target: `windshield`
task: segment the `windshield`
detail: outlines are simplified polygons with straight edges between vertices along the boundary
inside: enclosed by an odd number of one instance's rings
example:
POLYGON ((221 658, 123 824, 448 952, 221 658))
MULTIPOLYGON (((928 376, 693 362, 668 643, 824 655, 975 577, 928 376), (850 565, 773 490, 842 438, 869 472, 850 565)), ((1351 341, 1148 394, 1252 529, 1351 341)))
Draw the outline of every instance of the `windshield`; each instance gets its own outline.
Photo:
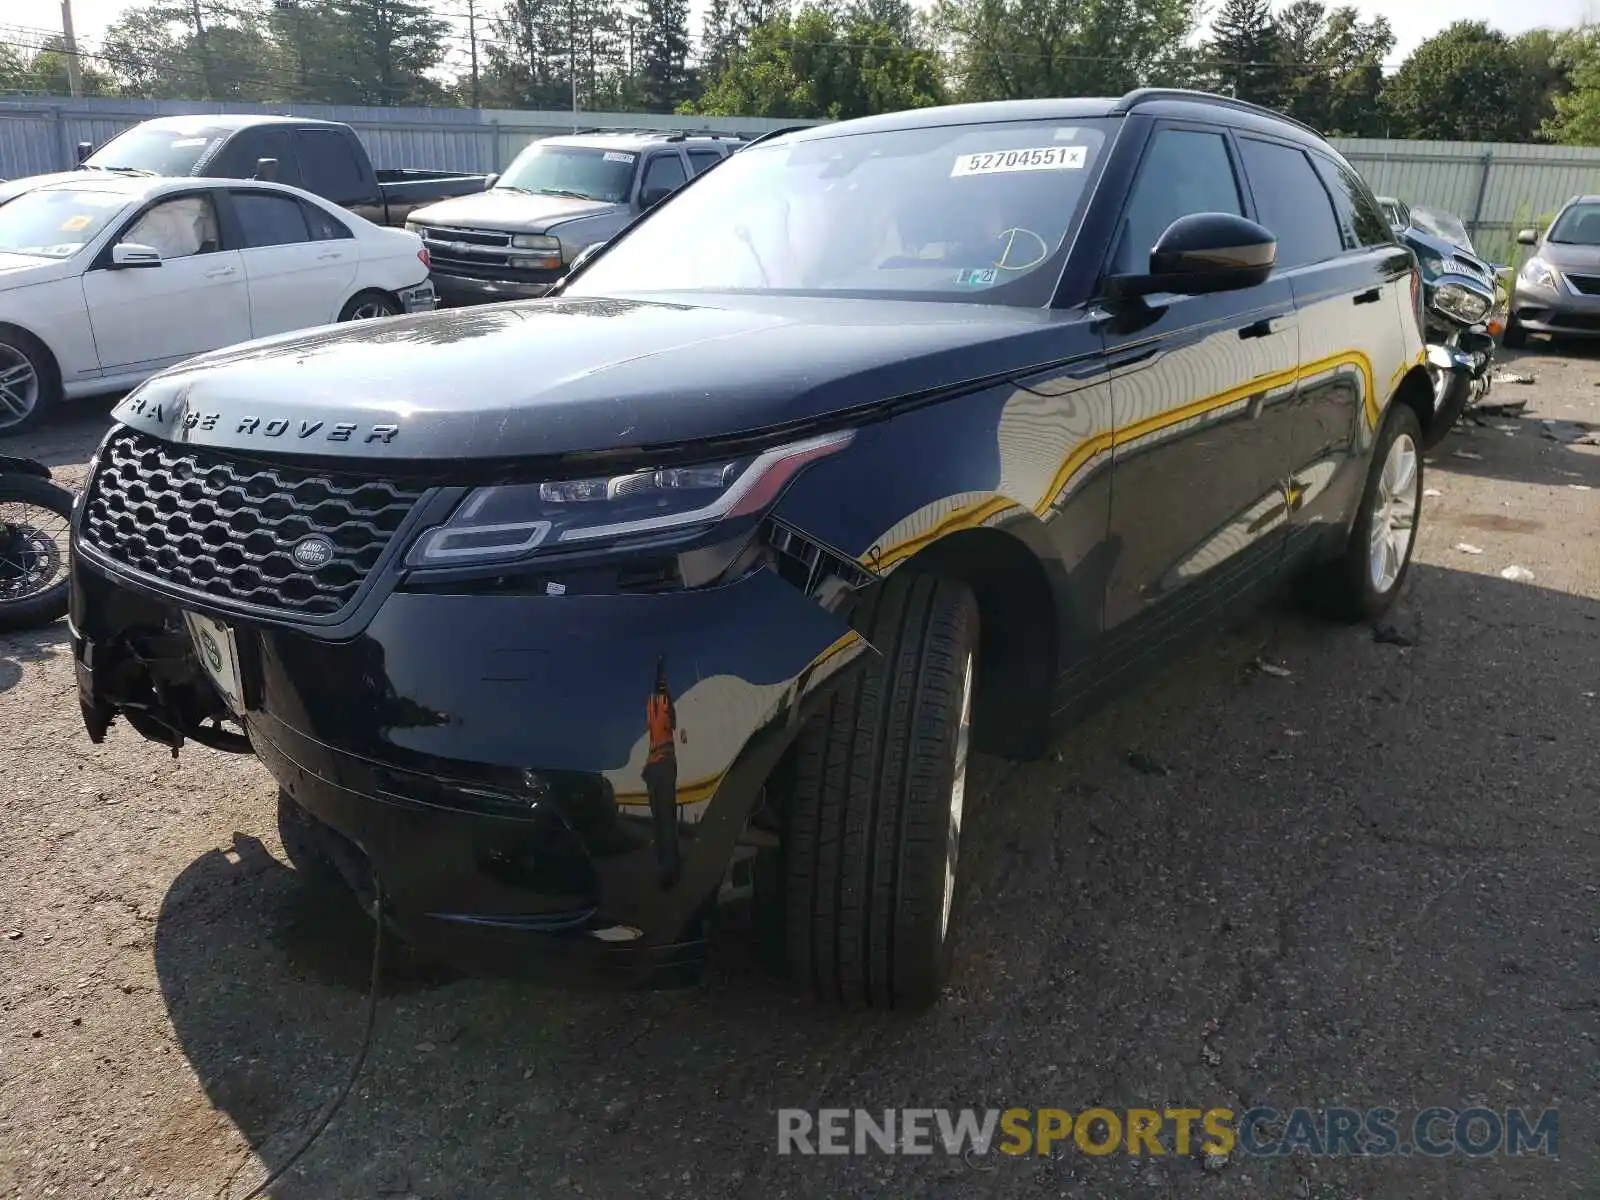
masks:
POLYGON ((541 194, 563 195, 612 203, 627 201, 637 153, 587 147, 557 146, 535 143, 520 154, 496 183, 495 188, 518 189, 541 194))
POLYGON ((181 129, 140 126, 127 131, 112 140, 85 161, 86 167, 144 173, 159 176, 187 176, 193 174, 197 164, 226 137, 228 131, 208 126, 194 126, 181 129))
POLYGON ((1464 225, 1458 218, 1449 213, 1422 207, 1413 207, 1410 211, 1412 223, 1423 232, 1452 243, 1472 253, 1473 248, 1464 225))
POLYGON ((1587 203, 1573 205, 1562 212, 1550 229, 1547 240, 1553 242, 1586 245, 1600 245, 1600 204, 1587 203))
POLYGON ((0 252, 64 259, 76 254, 129 204, 128 197, 116 193, 81 190, 59 190, 46 188, 23 193, 0 206, 0 252))
POLYGON ((676 197, 635 225, 564 290, 572 296, 667 291, 717 291, 930 299, 1039 307, 1048 303, 1111 124, 1105 118, 1069 122, 1019 122, 891 131, 751 146, 695 180, 686 198, 676 197))

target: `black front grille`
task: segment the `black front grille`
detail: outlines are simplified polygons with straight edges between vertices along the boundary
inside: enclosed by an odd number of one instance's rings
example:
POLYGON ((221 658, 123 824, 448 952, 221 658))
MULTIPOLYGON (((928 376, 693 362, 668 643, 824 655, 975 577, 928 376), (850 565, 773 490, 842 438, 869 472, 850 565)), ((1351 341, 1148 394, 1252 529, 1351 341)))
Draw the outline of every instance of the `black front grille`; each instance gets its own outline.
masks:
POLYGON ((124 568, 162 582, 241 605, 308 616, 329 616, 350 603, 425 490, 375 478, 331 473, 282 464, 266 465, 234 461, 214 452, 159 441, 120 429, 106 443, 86 498, 81 528, 84 541, 124 568), (308 569, 291 557, 295 546, 315 535, 326 539, 333 548, 325 563, 308 569))
POLYGON ((1568 274, 1566 277, 1576 291, 1586 295, 1600 295, 1600 276, 1568 274))

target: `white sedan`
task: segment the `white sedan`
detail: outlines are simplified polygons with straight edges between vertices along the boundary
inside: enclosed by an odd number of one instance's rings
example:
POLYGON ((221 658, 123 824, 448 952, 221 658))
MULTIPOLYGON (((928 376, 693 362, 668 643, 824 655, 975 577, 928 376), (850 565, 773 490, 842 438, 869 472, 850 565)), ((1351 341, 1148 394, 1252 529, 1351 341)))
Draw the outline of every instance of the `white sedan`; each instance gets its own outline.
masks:
POLYGON ((110 177, 45 183, 0 204, 0 436, 23 432, 59 399, 124 389, 192 355, 257 338, 330 323, 432 309, 436 303, 426 251, 417 235, 376 225, 298 188, 260 181, 110 177))

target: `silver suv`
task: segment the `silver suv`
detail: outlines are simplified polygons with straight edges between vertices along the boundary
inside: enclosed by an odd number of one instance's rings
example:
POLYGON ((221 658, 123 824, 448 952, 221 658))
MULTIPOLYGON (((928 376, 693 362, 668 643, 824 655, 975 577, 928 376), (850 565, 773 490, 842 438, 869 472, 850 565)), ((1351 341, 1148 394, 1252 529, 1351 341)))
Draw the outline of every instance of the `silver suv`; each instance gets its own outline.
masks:
POLYGON ((528 145, 486 191, 430 205, 411 214, 406 227, 422 237, 431 257, 434 283, 443 303, 453 305, 542 296, 567 273, 574 259, 587 247, 607 241, 650 207, 746 143, 737 136, 644 130, 608 130, 544 138, 528 145))

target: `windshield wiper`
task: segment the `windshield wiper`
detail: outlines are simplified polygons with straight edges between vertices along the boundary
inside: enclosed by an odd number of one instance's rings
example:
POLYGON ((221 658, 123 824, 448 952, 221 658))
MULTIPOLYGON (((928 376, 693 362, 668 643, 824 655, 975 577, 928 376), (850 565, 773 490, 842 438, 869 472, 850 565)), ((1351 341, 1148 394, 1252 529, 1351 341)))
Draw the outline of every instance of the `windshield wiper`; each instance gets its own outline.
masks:
POLYGON ((760 275, 763 287, 770 290, 772 285, 763 261, 756 247, 752 236, 747 226, 741 223, 736 225, 734 231, 748 250, 760 275))
POLYGON ((536 191, 540 194, 587 200, 597 200, 598 198, 588 194, 567 189, 551 188, 540 188, 536 191))
POLYGON ((492 190, 504 190, 516 193, 530 195, 536 194, 530 189, 516 185, 497 183, 492 190))
POLYGON ((84 164, 86 169, 100 170, 108 172, 150 177, 158 177, 160 173, 147 169, 124 166, 107 166, 95 164, 84 164))

